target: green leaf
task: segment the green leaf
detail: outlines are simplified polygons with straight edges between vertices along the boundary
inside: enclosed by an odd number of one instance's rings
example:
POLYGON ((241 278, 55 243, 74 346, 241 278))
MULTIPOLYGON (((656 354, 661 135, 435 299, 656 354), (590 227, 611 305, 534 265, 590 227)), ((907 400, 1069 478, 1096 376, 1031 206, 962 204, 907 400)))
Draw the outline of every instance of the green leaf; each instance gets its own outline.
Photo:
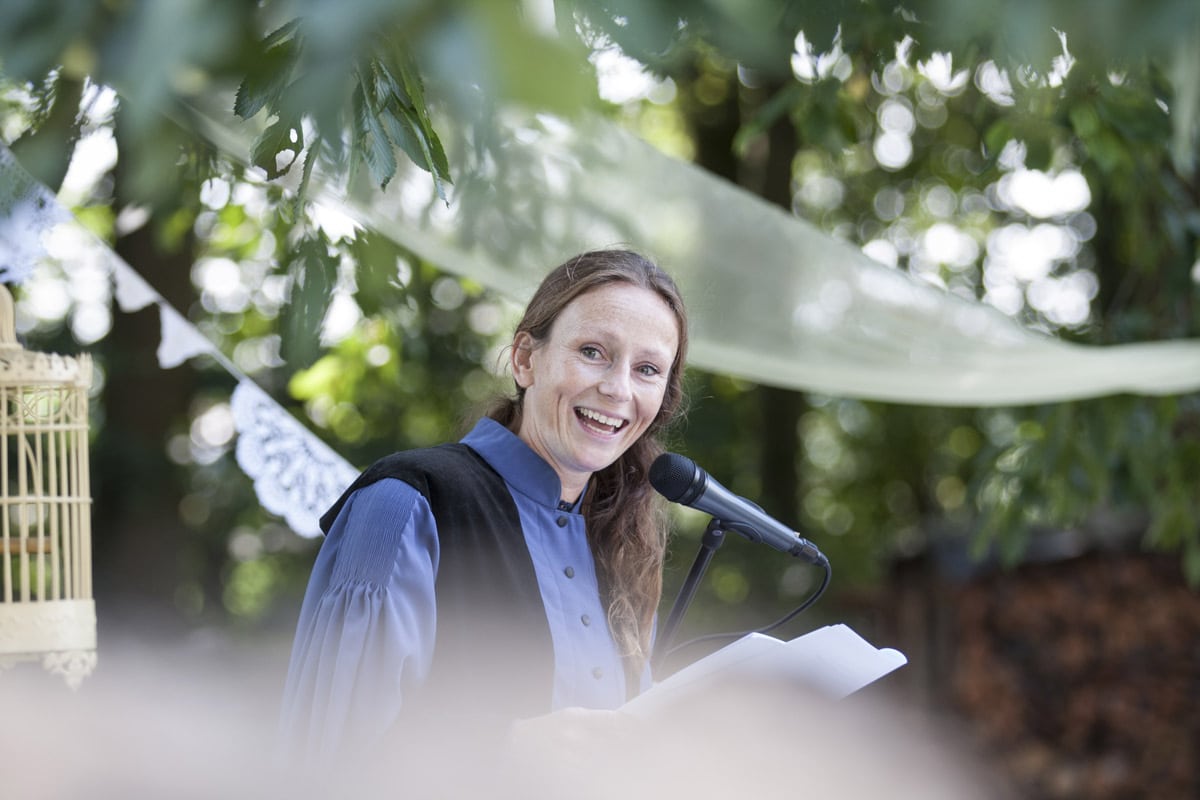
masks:
POLYGON ((1044 135, 1032 135, 1023 140, 1026 146, 1025 157, 1025 164, 1028 169, 1046 170, 1050 167, 1053 153, 1051 143, 1048 137, 1044 135))
POLYGON ((352 100, 354 109, 355 135, 359 152, 369 171, 373 180, 382 190, 396 173, 397 164, 393 150, 393 144, 386 134, 378 113, 368 102, 360 75, 352 100))
POLYGON ((390 306, 395 304, 398 293, 396 282, 397 260, 400 254, 394 243, 383 236, 365 234, 355 238, 349 245, 351 254, 357 266, 355 277, 356 288, 355 299, 365 316, 369 317, 384 313, 390 306))
MULTIPOLYGON (((381 94, 385 92, 392 95, 402 106, 414 106, 414 101, 412 95, 401 81, 405 76, 406 69, 400 64, 394 71, 384 60, 375 60, 373 66, 378 71, 377 84, 383 87, 381 94), (396 78, 396 72, 400 75, 401 79, 396 78)), ((424 105, 424 100, 419 92, 420 88, 419 76, 416 81, 420 102, 424 105)))
POLYGON ((344 378, 344 373, 341 367, 341 359, 333 355, 326 355, 313 363, 310 367, 296 371, 288 382, 289 395, 299 400, 310 400, 324 394, 332 394, 338 385, 344 378))
POLYGON ((750 143, 758 136, 771 128, 779 118, 798 105, 805 89, 800 83, 791 83, 776 93, 760 107, 751 119, 742 125, 735 135, 733 146, 735 152, 741 157, 745 157, 750 143))
POLYGON ((408 109, 402 109, 399 117, 390 113, 381 116, 387 126, 391 139, 404 151, 415 164, 429 172, 433 178, 437 193, 442 202, 448 202, 444 184, 449 183, 445 155, 436 139, 431 142, 425 138, 425 131, 421 129, 416 113, 408 109))
POLYGON ((281 26, 270 33, 264 38, 262 43, 264 47, 271 48, 291 38, 298 29, 300 25, 301 20, 297 18, 281 26))
POLYGON ((399 115, 390 110, 381 117, 383 123, 391 140, 406 153, 416 165, 427 171, 432 171, 427 159, 427 155, 419 139, 420 133, 411 118, 412 114, 405 109, 401 109, 399 115))
POLYGON ((1069 110, 1068 115, 1075 133, 1081 138, 1086 139, 1096 134, 1100 128, 1100 119, 1093 104, 1088 102, 1074 104, 1069 110))
POLYGON ((313 170, 322 148, 323 142, 322 137, 318 135, 306 150, 300 185, 297 190, 293 204, 296 218, 306 202, 308 188, 313 170))
POLYGON ((395 71, 398 75, 401 91, 398 95, 403 103, 417 109, 419 114, 428 122, 427 108, 424 93, 423 83, 418 72, 414 66, 401 56, 395 65, 395 71))
POLYGON ((998 157, 1008 141, 1014 138, 1013 129, 1008 120, 1002 119, 989 126, 983 138, 988 157, 994 159, 998 157))
POLYGON ((290 82, 293 70, 300 54, 300 40, 291 36, 298 24, 296 20, 271 33, 262 41, 266 52, 255 62, 253 71, 246 75, 239 87, 235 98, 234 113, 245 119, 249 119, 266 107, 276 111, 280 99, 290 82))
POLYGON ((290 120, 279 119, 262 132, 252 145, 250 162, 266 171, 268 179, 275 179, 287 173, 303 148, 303 137, 301 127, 290 120), (290 162, 282 167, 278 166, 277 154, 291 150, 293 154, 290 162))
MULTIPOLYGON (((442 144, 431 121, 425 99, 423 85, 419 74, 413 65, 406 60, 402 60, 396 65, 403 88, 403 96, 396 95, 406 109, 411 111, 408 120, 411 125, 427 169, 434 178, 436 191, 442 200, 446 202, 446 197, 444 184, 452 184, 448 161, 442 144)), ((407 149, 406 151, 416 163, 420 163, 407 149)), ((405 146, 398 139, 397 144, 405 146)))
POLYGON ((1188 583, 1192 588, 1200 587, 1200 544, 1193 540, 1187 543, 1184 554, 1184 572, 1188 583))
POLYGON ((282 323, 281 354, 294 369, 310 366, 319 355, 321 329, 337 274, 338 258, 330 253, 328 243, 321 234, 301 241, 294 249, 287 267, 292 280, 289 302, 281 311, 282 323))

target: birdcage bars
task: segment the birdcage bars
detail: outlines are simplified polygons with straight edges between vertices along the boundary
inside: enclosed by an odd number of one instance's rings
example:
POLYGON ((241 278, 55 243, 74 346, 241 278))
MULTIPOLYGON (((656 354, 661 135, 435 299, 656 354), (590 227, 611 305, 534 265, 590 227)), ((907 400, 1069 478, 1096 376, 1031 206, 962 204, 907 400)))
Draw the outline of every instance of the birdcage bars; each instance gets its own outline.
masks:
POLYGON ((15 340, 11 296, 0 286, 0 583, 0 668, 22 660, 40 660, 46 669, 63 675, 70 686, 76 686, 96 665, 96 621, 91 581, 90 492, 88 462, 88 389, 92 376, 89 356, 69 357, 25 351, 15 340))

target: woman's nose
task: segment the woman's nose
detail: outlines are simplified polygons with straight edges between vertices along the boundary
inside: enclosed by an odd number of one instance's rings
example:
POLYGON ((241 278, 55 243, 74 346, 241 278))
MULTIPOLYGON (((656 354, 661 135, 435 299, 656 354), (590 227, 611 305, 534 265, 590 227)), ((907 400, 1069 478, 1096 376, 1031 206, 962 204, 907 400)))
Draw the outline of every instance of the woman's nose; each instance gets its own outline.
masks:
POLYGON ((628 400, 631 396, 631 382, 628 372, 625 368, 614 365, 611 369, 607 371, 599 386, 601 393, 616 400, 628 400))

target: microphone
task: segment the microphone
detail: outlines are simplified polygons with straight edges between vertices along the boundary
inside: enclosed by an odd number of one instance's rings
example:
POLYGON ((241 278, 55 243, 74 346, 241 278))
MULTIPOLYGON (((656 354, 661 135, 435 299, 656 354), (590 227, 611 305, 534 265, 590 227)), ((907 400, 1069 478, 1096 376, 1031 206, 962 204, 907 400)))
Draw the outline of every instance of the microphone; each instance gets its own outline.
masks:
POLYGON ((750 501, 729 491, 710 476, 691 459, 675 453, 664 453, 655 459, 649 470, 649 480, 653 488, 669 500, 694 508, 711 516, 752 541, 764 543, 778 550, 801 558, 813 564, 828 566, 828 560, 816 546, 770 516, 750 501))

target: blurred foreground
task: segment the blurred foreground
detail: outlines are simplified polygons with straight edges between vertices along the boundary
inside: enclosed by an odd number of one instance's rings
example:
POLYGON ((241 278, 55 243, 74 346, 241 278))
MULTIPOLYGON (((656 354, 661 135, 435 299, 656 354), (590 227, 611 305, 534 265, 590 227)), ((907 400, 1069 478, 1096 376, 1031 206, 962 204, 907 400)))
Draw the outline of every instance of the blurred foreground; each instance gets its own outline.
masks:
POLYGON ((186 798, 375 796, 512 797, 791 797, 799 794, 844 798, 908 797, 925 798, 1008 797, 944 731, 888 702, 877 686, 837 704, 793 687, 731 686, 655 720, 576 710, 517 724, 497 747, 476 747, 456 729, 451 739, 430 739, 406 752, 333 770, 309 763, 282 766, 274 756, 276 713, 287 656, 286 646, 235 647, 213 635, 159 646, 111 637, 102 645, 99 668, 76 693, 32 664, 19 666, 0 675, 0 705, 7 719, 0 740, 7 765, 3 793, 9 797, 57 799, 152 797, 186 798))

